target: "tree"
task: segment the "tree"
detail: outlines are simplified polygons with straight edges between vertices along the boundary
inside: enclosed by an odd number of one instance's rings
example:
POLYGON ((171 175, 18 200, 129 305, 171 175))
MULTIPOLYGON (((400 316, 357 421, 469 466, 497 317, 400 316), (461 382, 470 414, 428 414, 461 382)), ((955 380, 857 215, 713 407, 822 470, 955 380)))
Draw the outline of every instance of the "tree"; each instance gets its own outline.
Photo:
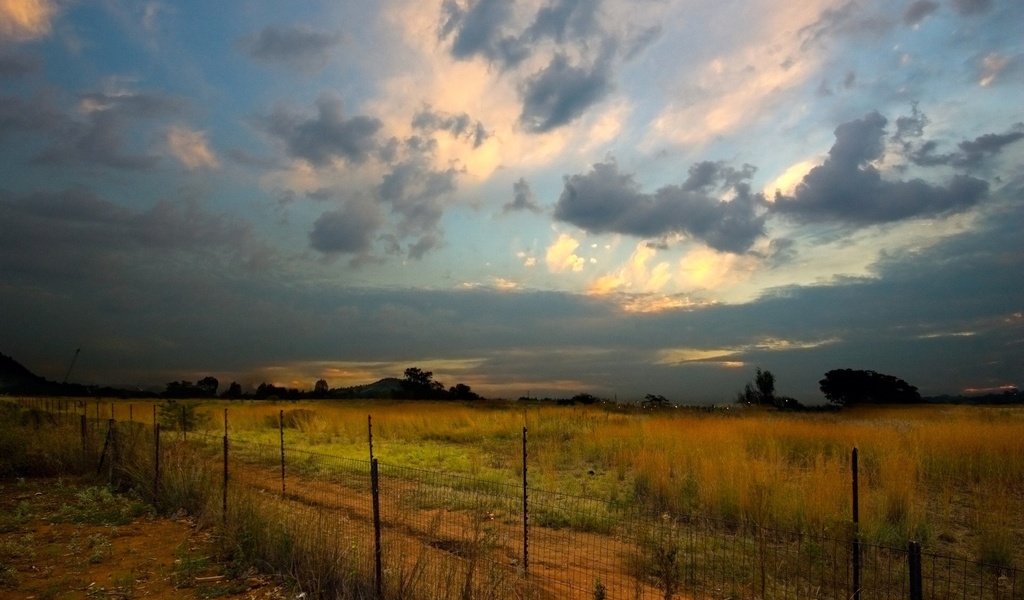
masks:
POLYGON ((641 403, 641 407, 648 409, 653 409, 666 408, 672 406, 671 402, 663 395, 650 394, 646 394, 644 399, 641 403))
POLYGON ((921 402, 921 397, 916 387, 899 378, 869 370, 837 369, 827 372, 819 382, 820 390, 831 403, 841 406, 849 406, 862 403, 889 403, 893 404, 921 402))
POLYGON ((215 397, 219 386, 219 382, 214 376, 207 376, 197 382, 196 387, 201 397, 215 397))
POLYGON ((476 400, 481 397, 477 394, 471 391, 471 387, 462 383, 460 383, 449 389, 448 393, 451 398, 459 400, 476 400))
POLYGON ((325 379, 321 378, 316 381, 314 387, 313 394, 320 397, 325 396, 329 392, 329 388, 328 384, 325 379))
POLYGON ((433 373, 430 371, 424 371, 417 367, 411 367, 404 370, 405 378, 402 383, 407 393, 413 397, 426 398, 443 397, 445 392, 444 385, 440 382, 433 380, 433 373))
POLYGON ((770 371, 757 368, 755 376, 755 385, 758 391, 760 398, 760 404, 775 405, 775 377, 770 371))
POLYGON ((751 405, 779 406, 775 394, 775 377, 770 371, 757 368, 755 374, 754 382, 749 382, 745 385, 743 390, 737 394, 737 403, 751 405))
POLYGON ((223 397, 226 398, 236 399, 242 397, 242 390, 240 385, 238 382, 232 381, 227 390, 223 393, 223 397))

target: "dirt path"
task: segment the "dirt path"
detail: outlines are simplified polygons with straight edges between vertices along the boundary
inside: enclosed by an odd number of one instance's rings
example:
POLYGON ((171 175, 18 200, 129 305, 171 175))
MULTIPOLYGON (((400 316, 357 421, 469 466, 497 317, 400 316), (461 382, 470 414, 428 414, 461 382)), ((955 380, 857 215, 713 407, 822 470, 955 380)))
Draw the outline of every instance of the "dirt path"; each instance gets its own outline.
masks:
POLYGON ((57 599, 137 599, 223 598, 241 600, 282 600, 287 598, 283 584, 254 573, 231 573, 228 565, 217 563, 216 547, 209 532, 201 530, 188 519, 155 518, 147 506, 75 479, 0 480, 0 600, 57 599))

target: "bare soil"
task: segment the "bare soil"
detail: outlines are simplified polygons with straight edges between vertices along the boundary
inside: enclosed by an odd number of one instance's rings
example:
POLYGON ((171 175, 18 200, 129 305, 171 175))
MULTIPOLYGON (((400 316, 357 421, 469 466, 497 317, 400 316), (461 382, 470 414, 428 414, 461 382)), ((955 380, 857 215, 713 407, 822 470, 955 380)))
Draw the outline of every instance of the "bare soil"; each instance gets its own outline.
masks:
POLYGON ((135 599, 220 598, 242 600, 281 600, 294 597, 281 580, 249 571, 238 573, 237 568, 218 559, 219 551, 215 538, 186 516, 170 519, 153 516, 142 504, 131 505, 121 500, 121 508, 131 507, 131 512, 114 518, 102 511, 92 493, 98 490, 81 479, 46 479, 0 480, 0 600, 57 599, 135 599))

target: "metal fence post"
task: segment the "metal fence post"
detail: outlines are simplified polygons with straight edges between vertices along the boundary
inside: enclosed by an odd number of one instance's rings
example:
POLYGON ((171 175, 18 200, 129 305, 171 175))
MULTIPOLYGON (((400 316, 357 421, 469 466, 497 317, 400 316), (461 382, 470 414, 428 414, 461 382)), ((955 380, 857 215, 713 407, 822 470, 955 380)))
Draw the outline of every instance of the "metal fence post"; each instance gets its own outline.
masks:
POLYGON ((522 486, 523 490, 522 495, 523 529, 523 569, 524 577, 528 576, 529 558, 529 529, 528 506, 527 464, 527 427, 524 426, 522 432, 522 486))
POLYGON ((87 458, 88 448, 88 440, 87 421, 87 417, 84 413, 80 417, 80 429, 83 454, 83 458, 87 458))
POLYGON ((381 539, 381 529, 379 495, 379 480, 378 463, 376 458, 371 460, 371 484, 372 504, 374 535, 374 574, 375 596, 378 599, 382 598, 382 562, 381 539))
POLYGON ((923 600, 922 570, 921 565, 921 548, 919 542, 911 540, 908 544, 908 564, 910 584, 909 586, 910 600, 923 600))
POLYGON ((861 593, 861 550, 859 530, 859 480, 858 457, 858 450, 855 446, 852 451, 851 457, 852 491, 852 525, 853 529, 852 552, 853 588, 851 596, 853 600, 859 600, 861 593))
POLYGON ((280 457, 281 479, 281 496, 285 498, 286 490, 285 451, 284 438, 284 432, 283 409, 279 411, 279 423, 280 445, 280 457))
POLYGON ((159 506, 159 492, 160 470, 160 425, 158 423, 154 425, 154 479, 153 486, 154 504, 159 506))
POLYGON ((222 521, 226 524, 227 516, 228 494, 228 432, 227 409, 224 409, 224 425, 223 448, 223 479, 222 502, 222 521))
POLYGON ((369 453, 370 459, 372 462, 374 458, 373 445, 372 416, 372 415, 367 416, 368 431, 368 435, 369 453))

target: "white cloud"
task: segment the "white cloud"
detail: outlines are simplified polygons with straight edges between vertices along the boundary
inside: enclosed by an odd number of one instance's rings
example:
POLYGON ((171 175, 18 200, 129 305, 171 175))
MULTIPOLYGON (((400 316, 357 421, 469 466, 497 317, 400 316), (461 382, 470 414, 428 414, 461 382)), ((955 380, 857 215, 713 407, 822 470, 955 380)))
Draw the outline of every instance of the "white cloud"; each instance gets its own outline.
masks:
POLYGON ((706 59, 702 67, 683 62, 676 76, 680 83, 674 100, 655 117, 651 124, 651 135, 645 144, 652 146, 664 141, 679 144, 702 145, 717 136, 734 132, 753 122, 785 100, 786 94, 803 84, 816 73, 824 58, 821 54, 802 53, 799 31, 817 20, 827 0, 816 0, 811 2, 787 3, 764 3, 760 6, 745 6, 745 11, 761 18, 744 21, 748 28, 725 28, 717 33, 713 27, 702 34, 722 38, 708 40, 709 47, 731 45, 732 51, 706 59))
POLYGON ((580 242, 575 239, 570 235, 562 233, 554 243, 547 248, 545 259, 549 270, 553 273, 572 272, 578 272, 582 271, 586 263, 585 259, 575 254, 576 249, 580 246, 580 242))
POLYGON ((184 166, 189 170, 204 169, 217 169, 220 165, 219 160, 210 147, 205 133, 201 131, 196 131, 183 127, 173 126, 166 131, 166 141, 169 152, 184 166))

